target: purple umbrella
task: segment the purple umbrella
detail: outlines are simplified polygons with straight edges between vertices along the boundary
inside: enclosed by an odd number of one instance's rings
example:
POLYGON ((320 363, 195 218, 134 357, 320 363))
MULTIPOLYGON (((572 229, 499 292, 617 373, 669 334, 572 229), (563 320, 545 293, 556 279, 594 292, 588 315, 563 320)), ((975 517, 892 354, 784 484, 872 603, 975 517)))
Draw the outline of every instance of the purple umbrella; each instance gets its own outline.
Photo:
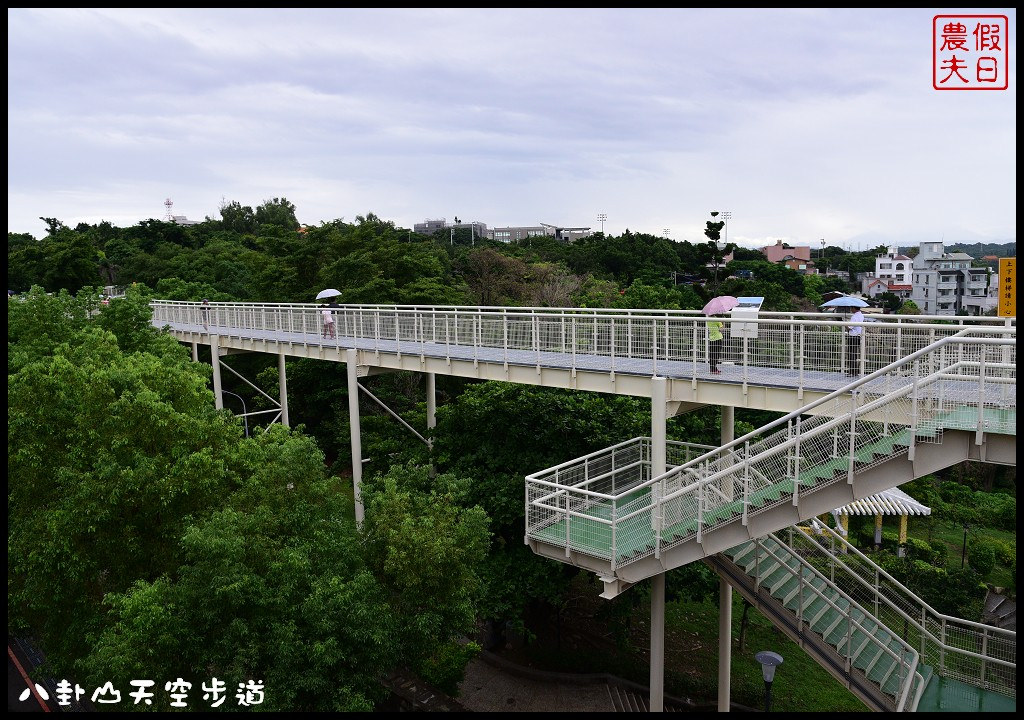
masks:
POLYGON ((723 314, 728 312, 739 304, 738 298, 731 296, 718 296, 711 299, 704 307, 701 311, 706 315, 714 315, 723 314))

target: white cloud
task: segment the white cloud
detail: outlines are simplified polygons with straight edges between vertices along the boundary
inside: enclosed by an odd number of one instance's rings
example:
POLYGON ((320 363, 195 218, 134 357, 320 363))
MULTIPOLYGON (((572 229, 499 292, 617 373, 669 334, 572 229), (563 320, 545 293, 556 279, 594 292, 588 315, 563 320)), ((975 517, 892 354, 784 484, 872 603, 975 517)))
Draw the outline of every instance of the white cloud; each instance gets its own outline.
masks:
POLYGON ((1015 241, 1015 10, 970 11, 1009 15, 1010 90, 983 92, 938 92, 931 88, 931 10, 529 9, 127 9, 8 9, 9 231, 42 234, 41 215, 72 225, 102 219, 125 225, 164 214, 163 200, 172 196, 177 214, 214 217, 222 198, 252 206, 278 196, 295 203, 300 220, 311 224, 373 212, 406 228, 426 218, 460 216, 496 226, 547 222, 597 226, 597 213, 606 213, 609 233, 670 231, 672 239, 701 240, 708 210, 730 210, 729 239, 757 247, 780 238, 817 247, 820 237, 837 246, 879 238, 905 245, 932 238, 1015 241))

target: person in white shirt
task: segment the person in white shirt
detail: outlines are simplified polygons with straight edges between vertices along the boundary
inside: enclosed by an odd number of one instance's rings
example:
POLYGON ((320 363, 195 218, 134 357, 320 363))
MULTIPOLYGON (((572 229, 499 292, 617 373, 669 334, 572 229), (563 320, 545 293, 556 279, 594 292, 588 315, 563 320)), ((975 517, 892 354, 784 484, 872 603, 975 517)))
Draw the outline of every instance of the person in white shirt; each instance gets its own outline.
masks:
MULTIPOLYGON (((860 354, 863 331, 863 326, 857 325, 852 325, 847 328, 846 348, 846 371, 849 376, 860 376, 860 354)), ((864 315, 860 309, 856 308, 850 318, 850 322, 856 323, 860 322, 864 322, 864 315)))

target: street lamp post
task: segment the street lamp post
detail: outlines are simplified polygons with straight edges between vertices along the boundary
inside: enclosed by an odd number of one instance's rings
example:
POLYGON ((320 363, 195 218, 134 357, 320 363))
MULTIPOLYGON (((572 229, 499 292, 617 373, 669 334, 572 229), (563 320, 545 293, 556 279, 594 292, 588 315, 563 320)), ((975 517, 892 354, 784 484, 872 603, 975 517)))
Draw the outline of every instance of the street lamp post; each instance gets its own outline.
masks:
POLYGON ((727 211, 722 211, 720 215, 724 223, 724 241, 727 246, 728 243, 728 221, 731 217, 731 212, 727 211))
POLYGON ((783 659, 781 655, 770 651, 761 651, 755 655, 755 659, 761 664, 762 668, 763 679, 765 684, 765 712, 770 712, 771 706, 771 686, 777 666, 783 664, 783 659))
POLYGON ((599 213, 597 217, 598 220, 601 224, 601 232, 604 236, 604 224, 607 218, 607 213, 599 213))
POLYGON ((243 418, 245 430, 245 437, 248 438, 249 436, 249 432, 247 418, 247 411, 245 403, 243 398, 239 395, 230 391, 222 390, 223 394, 231 395, 238 398, 242 404, 243 410, 243 418))

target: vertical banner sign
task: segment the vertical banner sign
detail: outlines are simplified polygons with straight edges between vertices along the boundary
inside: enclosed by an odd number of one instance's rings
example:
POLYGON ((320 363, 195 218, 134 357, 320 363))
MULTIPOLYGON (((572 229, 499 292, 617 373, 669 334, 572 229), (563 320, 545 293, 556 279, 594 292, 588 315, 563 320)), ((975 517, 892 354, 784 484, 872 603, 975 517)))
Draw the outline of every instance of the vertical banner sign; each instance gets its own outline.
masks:
POLYGON ((1008 17, 1004 15, 935 15, 933 19, 932 35, 933 47, 933 89, 938 90, 1006 90, 1008 86, 1008 17))
POLYGON ((1016 275, 1015 258, 999 258, 999 290, 998 317, 1016 317, 1016 275))

